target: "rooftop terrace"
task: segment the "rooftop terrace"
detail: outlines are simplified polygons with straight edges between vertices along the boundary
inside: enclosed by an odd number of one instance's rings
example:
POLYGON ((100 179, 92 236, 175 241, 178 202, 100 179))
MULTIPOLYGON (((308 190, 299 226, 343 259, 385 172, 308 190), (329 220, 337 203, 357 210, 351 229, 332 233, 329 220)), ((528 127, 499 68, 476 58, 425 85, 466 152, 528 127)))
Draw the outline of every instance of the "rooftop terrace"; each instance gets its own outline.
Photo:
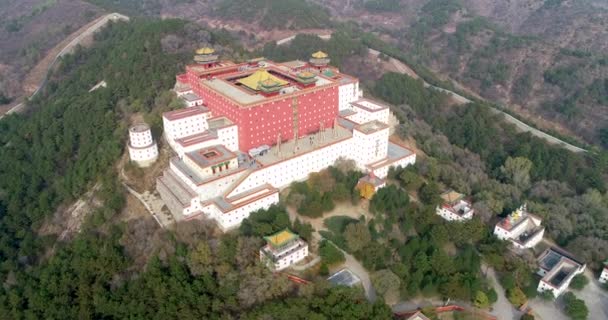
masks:
POLYGON ((189 158, 200 167, 204 168, 224 162, 232 159, 237 157, 235 154, 222 145, 216 145, 210 147, 186 153, 189 158))
POLYGON ((320 132, 302 137, 298 139, 297 143, 298 149, 295 148, 296 143, 294 139, 281 143, 280 148, 276 145, 271 147, 269 151, 262 156, 256 157, 256 160, 263 165, 267 166, 286 159, 302 155, 303 154, 326 146, 348 138, 352 137, 352 133, 348 130, 340 126, 336 126, 335 130, 331 128, 326 129, 324 135, 320 132))

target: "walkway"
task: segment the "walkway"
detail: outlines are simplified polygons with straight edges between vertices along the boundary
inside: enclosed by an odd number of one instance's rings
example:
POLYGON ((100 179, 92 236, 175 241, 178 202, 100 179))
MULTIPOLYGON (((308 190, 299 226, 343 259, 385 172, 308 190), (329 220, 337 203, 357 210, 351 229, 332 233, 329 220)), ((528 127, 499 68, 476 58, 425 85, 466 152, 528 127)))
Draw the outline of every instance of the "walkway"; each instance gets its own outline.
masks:
POLYGON ((494 305, 491 314, 496 315, 499 319, 512 320, 517 320, 521 318, 522 313, 514 308, 505 295, 505 291, 498 281, 498 279, 494 269, 489 267, 484 264, 482 266, 482 270, 485 270, 485 274, 492 285, 497 294, 498 299, 494 305))
MULTIPOLYGON (((323 224, 323 220, 331 216, 350 216, 358 219, 362 213, 358 212, 353 214, 351 210, 343 211, 346 206, 337 206, 336 209, 320 218, 311 218, 298 215, 295 209, 288 207, 287 210, 289 217, 292 222, 297 218, 304 223, 311 223, 311 224, 315 230, 312 235, 315 240, 319 242, 324 238, 317 232, 323 230, 327 230, 323 224)), ((349 269, 361 279, 361 283, 364 289, 366 297, 369 301, 374 302, 376 299, 376 293, 371 281, 369 273, 361 264, 357 259, 337 246, 335 247, 342 251, 345 257, 344 267, 349 269)))

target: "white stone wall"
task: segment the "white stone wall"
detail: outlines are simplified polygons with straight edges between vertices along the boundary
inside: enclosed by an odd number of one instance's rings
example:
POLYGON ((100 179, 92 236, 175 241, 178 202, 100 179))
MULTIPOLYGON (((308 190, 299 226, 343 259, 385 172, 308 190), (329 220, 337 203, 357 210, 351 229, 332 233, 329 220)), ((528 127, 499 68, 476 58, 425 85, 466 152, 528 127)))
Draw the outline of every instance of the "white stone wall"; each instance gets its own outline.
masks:
POLYGON ((449 209, 442 206, 438 206, 436 210, 436 213, 444 219, 448 221, 461 221, 470 220, 472 217, 472 211, 462 216, 459 215, 453 212, 449 209))
POLYGON ((174 149, 180 158, 183 158, 185 154, 186 153, 201 149, 210 147, 215 145, 222 144, 220 140, 218 139, 210 139, 199 143, 190 145, 185 147, 176 142, 175 145, 174 149))
POLYGON ((203 99, 201 98, 202 99, 192 100, 185 100, 184 98, 184 101, 187 107, 202 106, 203 104, 203 99))
POLYGON ((608 269, 606 266, 602 271, 602 272, 599 278, 599 282, 602 283, 608 283, 608 269))
POLYGON ((136 148, 129 146, 128 149, 131 160, 142 164, 139 165, 145 165, 156 160, 158 156, 158 149, 156 143, 152 143, 150 146, 143 148, 136 148))
POLYGON ((302 155, 298 157, 289 159, 258 169, 253 172, 232 191, 229 196, 241 193, 266 183, 278 188, 284 187, 295 181, 306 179, 310 173, 319 171, 326 168, 335 163, 338 158, 350 154, 352 150, 351 143, 353 139, 349 139, 302 155))
POLYGON ((350 151, 350 158, 355 160, 361 169, 365 170, 365 165, 378 161, 387 157, 389 133, 389 128, 386 128, 373 133, 366 134, 357 130, 358 129, 353 130, 353 147, 350 151))
POLYGON ((550 291, 556 299, 568 289, 572 279, 577 275, 580 274, 584 271, 585 267, 584 267, 579 268, 575 271, 566 279, 562 283, 558 288, 554 287, 542 279, 540 280, 537 288, 537 292, 541 293, 546 291, 550 291))
POLYGON ((207 120, 210 116, 210 112, 204 114, 200 114, 193 116, 175 120, 172 121, 164 117, 163 118, 163 127, 165 135, 167 139, 173 146, 175 145, 174 140, 185 137, 200 133, 208 129, 208 125, 207 120))
POLYGON ((301 261, 307 257, 308 255, 308 245, 306 245, 301 248, 286 256, 276 262, 274 267, 275 271, 280 271, 287 268, 292 265, 301 261))
POLYGON ((495 227, 494 231, 494 235, 501 240, 507 240, 512 238, 512 232, 509 232, 509 231, 498 226, 498 223, 495 227))
POLYGON ((238 130, 236 125, 226 127, 217 129, 217 133, 220 144, 224 145, 229 150, 234 152, 238 151, 238 146, 239 142, 238 135, 238 130))
POLYGON ((240 225, 243 220, 248 217, 250 213, 260 209, 268 209, 270 206, 279 202, 279 196, 278 192, 271 195, 256 201, 235 209, 229 212, 219 214, 216 219, 221 229, 228 230, 236 227, 240 225))
POLYGON ((525 244, 521 244, 518 242, 513 240, 512 242, 515 247, 521 249, 527 249, 535 247, 536 245, 542 241, 544 233, 544 229, 543 231, 539 232, 533 237, 529 239, 528 240, 525 244))
POLYGON ((131 146, 137 148, 142 148, 147 147, 153 144, 153 139, 152 134, 150 129, 146 126, 147 130, 139 131, 138 126, 132 127, 129 131, 129 138, 131 146))
POLYGON ((359 85, 358 81, 353 83, 349 83, 339 86, 339 103, 338 110, 349 109, 350 103, 358 99, 359 99, 359 85))
MULTIPOLYGON (((202 178, 208 177, 214 175, 213 170, 211 166, 202 168, 186 155, 183 159, 184 163, 192 170, 194 171, 202 178)), ((238 167, 238 161, 236 157, 232 158, 223 162, 229 162, 227 171, 238 167)), ((220 173, 219 169, 216 169, 216 173, 220 173)), ((223 166, 221 170, 226 171, 223 166)))
POLYGON ((388 125, 389 121, 390 110, 388 108, 386 109, 375 111, 369 111, 366 109, 360 108, 355 105, 350 105, 351 109, 357 113, 353 115, 346 118, 350 120, 359 124, 366 123, 375 120, 377 120, 388 125))

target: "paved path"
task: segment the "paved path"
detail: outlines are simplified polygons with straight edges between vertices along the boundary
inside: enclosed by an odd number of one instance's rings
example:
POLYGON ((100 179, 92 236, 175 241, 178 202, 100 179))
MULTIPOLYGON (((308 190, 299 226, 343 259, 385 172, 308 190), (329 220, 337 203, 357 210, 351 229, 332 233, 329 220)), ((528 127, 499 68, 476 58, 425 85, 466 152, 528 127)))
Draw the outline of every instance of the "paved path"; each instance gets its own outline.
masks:
POLYGON ((521 318, 522 313, 514 308, 505 295, 505 291, 498 281, 497 276, 494 269, 488 267, 482 264, 482 270, 485 270, 485 273, 492 285, 497 294, 497 302, 493 305, 493 309, 491 313, 496 316, 500 319, 509 320, 517 320, 521 318))
MULTIPOLYGON (((59 59, 66 54, 70 53, 76 46, 80 44, 82 40, 88 37, 96 32, 110 21, 124 20, 128 21, 130 17, 117 13, 111 13, 97 19, 98 21, 85 30, 65 46, 61 50, 54 58, 50 65, 49 65, 43 78, 39 85, 29 98, 33 98, 44 86, 46 84, 48 75, 59 59)), ((23 111, 26 104, 22 102, 9 109, 4 115, 0 115, 1 120, 5 115, 23 111)))
POLYGON ((143 196, 123 182, 123 186, 134 196, 143 204, 146 209, 154 218, 161 228, 165 228, 159 217, 144 198, 143 196))

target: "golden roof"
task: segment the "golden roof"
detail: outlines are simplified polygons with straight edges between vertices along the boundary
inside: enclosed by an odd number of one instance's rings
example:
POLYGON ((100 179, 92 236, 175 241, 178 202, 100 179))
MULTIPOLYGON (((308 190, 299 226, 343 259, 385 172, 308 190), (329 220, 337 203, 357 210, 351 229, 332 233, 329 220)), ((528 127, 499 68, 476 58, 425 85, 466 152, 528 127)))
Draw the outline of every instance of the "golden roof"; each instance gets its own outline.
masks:
POLYGON ((253 90, 259 90, 259 86, 262 84, 267 84, 271 81, 275 82, 277 86, 281 86, 289 84, 288 82, 270 74, 267 70, 261 69, 255 72, 247 77, 237 80, 237 82, 253 90))
POLYGON ((313 59, 314 58, 319 59, 323 59, 328 57, 329 56, 325 53, 321 51, 318 51, 312 54, 313 59))
POLYGON ((286 229, 283 230, 278 232, 272 235, 264 237, 265 240, 271 245, 275 247, 279 247, 298 237, 299 236, 286 229))
POLYGON ((453 190, 449 190, 451 191, 446 192, 441 195, 441 197, 445 202, 450 203, 459 200, 465 196, 453 190))
POLYGON ((212 54, 216 51, 213 49, 208 47, 204 47, 196 50, 196 54, 203 55, 207 55, 212 54))
POLYGON ((303 71, 303 72, 298 73, 298 76, 302 78, 311 78, 315 76, 316 75, 311 72, 307 71, 303 71))

